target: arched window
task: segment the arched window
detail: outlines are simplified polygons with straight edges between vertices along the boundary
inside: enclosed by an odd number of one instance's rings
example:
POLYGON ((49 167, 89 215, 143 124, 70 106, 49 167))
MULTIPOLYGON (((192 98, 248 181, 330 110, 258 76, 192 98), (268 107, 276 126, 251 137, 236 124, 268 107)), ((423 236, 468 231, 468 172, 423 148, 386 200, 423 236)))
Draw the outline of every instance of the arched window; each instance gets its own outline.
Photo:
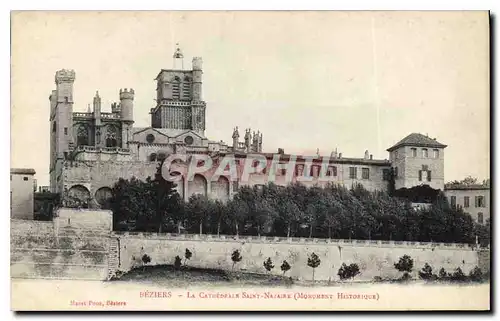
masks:
POLYGON ((152 162, 157 160, 157 155, 156 153, 152 153, 151 155, 150 153, 149 160, 150 161, 152 162))
POLYGON ((113 125, 109 125, 107 128, 106 139, 106 147, 115 147, 118 145, 117 134, 118 136, 118 131, 117 127, 113 125))
POLYGON ((158 154, 157 159, 158 161, 162 161, 162 160, 166 159, 166 153, 162 152, 161 152, 159 153, 158 154))
POLYGON ((77 144, 78 146, 85 145, 89 145, 89 131, 87 126, 82 124, 81 126, 80 124, 77 130, 77 144))
POLYGON ((173 81, 172 86, 172 98, 175 99, 180 99, 180 78, 176 76, 173 81))
POLYGON ((191 79, 187 76, 186 76, 183 81, 182 86, 182 99, 186 100, 190 100, 191 96, 191 79))

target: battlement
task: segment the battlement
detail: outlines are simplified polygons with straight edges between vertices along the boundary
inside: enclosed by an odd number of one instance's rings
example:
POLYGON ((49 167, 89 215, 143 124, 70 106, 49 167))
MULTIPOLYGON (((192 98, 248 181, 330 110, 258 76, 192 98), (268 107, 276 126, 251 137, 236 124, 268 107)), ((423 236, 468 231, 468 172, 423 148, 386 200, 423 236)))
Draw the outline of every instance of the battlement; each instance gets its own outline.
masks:
POLYGON ((128 89, 126 88, 122 88, 124 89, 120 89, 119 96, 120 96, 120 100, 123 99, 134 99, 135 92, 134 91, 132 88, 128 89))
POLYGON ((56 84, 58 84, 62 82, 74 82, 75 78, 75 71, 71 69, 63 69, 58 71, 57 71, 55 75, 55 80, 56 84))

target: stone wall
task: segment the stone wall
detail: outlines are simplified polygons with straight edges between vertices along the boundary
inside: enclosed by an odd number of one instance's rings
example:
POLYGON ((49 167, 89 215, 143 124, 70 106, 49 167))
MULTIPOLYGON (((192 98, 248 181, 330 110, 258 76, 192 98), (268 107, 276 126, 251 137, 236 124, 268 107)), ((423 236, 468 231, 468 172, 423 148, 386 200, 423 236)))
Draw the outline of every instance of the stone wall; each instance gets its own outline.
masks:
POLYGON ((402 275, 393 266, 404 254, 410 255, 414 260, 413 276, 417 278, 417 272, 428 262, 436 272, 443 266, 449 273, 459 266, 466 274, 479 264, 477 252, 462 244, 445 244, 410 242, 378 241, 361 241, 287 238, 245 237, 237 239, 233 236, 187 235, 178 235, 147 233, 114 233, 120 240, 120 269, 127 271, 135 265, 141 265, 140 260, 145 253, 151 257, 151 264, 173 264, 176 255, 183 257, 187 247, 193 254, 192 259, 186 264, 197 267, 214 268, 232 270, 231 252, 238 249, 243 257, 242 261, 236 264, 235 269, 249 272, 264 273, 263 261, 270 257, 275 264, 274 273, 279 274, 282 261, 287 260, 292 269, 286 274, 295 278, 304 279, 312 279, 312 269, 307 266, 307 258, 313 251, 320 257, 321 263, 315 272, 315 280, 338 280, 337 272, 342 263, 357 263, 361 271, 357 279, 370 280, 377 276, 384 277, 396 277, 402 275))
MULTIPOLYGON (((85 227, 87 220, 82 218, 78 219, 71 216, 84 216, 89 213, 64 213, 64 219, 58 218, 50 222, 19 220, 11 220, 11 234, 10 238, 11 246, 11 278, 42 278, 65 279, 104 280, 110 276, 109 271, 115 271, 117 265, 116 258, 108 257, 109 250, 116 249, 116 239, 110 239, 110 229, 97 228, 95 224, 85 227), (59 224, 58 219, 62 222, 67 222, 67 218, 71 219, 73 225, 59 224)), ((89 214, 94 218, 99 216, 89 214)))

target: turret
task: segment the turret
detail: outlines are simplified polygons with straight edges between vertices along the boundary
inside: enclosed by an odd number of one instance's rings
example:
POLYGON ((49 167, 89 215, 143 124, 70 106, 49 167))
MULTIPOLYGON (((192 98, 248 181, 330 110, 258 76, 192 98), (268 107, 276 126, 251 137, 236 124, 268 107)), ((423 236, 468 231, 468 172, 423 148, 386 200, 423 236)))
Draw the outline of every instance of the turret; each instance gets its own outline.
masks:
POLYGON ((202 101, 202 73, 203 75, 202 68, 202 58, 200 57, 194 57, 192 61, 193 85, 192 83, 193 89, 193 94, 192 96, 194 101, 202 101))
POLYGON ((133 115, 133 109, 134 91, 131 87, 130 89, 124 88, 126 89, 120 89, 119 95, 120 101, 120 114, 122 121, 130 122, 134 122, 133 115))
POLYGON ((115 113, 120 114, 121 107, 119 103, 113 102, 111 105, 111 109, 112 113, 115 113))
POLYGON ((55 78, 57 97, 57 102, 66 102, 73 103, 73 86, 75 79, 75 74, 74 70, 69 70, 63 69, 56 72, 55 78))
POLYGON ((93 99, 93 107, 94 117, 98 120, 100 121, 101 115, 101 99, 97 90, 96 93, 93 99))

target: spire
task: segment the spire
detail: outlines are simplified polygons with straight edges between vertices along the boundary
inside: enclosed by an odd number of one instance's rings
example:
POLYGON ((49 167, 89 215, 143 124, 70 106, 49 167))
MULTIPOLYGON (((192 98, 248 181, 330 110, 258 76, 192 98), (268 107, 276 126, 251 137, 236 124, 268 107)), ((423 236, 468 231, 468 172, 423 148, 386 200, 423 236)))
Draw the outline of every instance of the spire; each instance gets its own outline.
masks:
POLYGON ((179 43, 176 43, 176 49, 173 55, 173 68, 176 69, 184 69, 183 64, 183 60, 184 56, 179 46, 179 43))
POLYGON ((90 104, 88 104, 87 108, 87 112, 90 113, 91 113, 91 111, 90 104))

